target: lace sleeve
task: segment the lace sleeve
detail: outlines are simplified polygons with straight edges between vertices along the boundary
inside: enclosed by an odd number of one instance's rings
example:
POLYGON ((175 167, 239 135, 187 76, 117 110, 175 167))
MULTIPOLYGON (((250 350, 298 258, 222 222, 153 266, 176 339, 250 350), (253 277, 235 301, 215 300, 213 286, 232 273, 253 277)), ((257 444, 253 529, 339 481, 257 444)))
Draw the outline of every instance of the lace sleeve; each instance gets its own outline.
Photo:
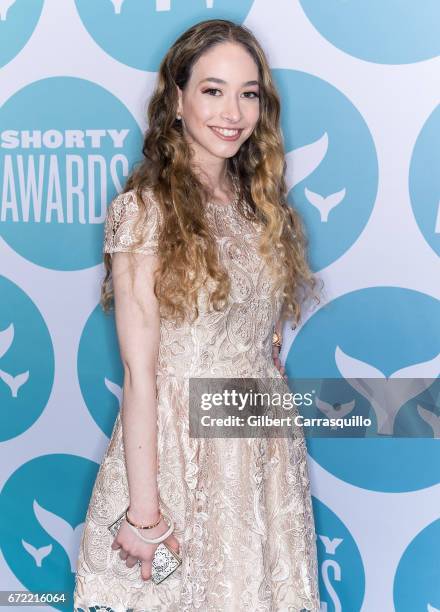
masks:
POLYGON ((133 252, 147 254, 157 254, 158 236, 159 206, 154 202, 150 192, 145 191, 144 199, 148 206, 146 218, 139 225, 135 234, 135 226, 140 210, 134 189, 116 196, 108 208, 104 229, 103 253, 126 252, 133 252), (142 244, 136 249, 131 246, 138 235, 143 235, 142 244))

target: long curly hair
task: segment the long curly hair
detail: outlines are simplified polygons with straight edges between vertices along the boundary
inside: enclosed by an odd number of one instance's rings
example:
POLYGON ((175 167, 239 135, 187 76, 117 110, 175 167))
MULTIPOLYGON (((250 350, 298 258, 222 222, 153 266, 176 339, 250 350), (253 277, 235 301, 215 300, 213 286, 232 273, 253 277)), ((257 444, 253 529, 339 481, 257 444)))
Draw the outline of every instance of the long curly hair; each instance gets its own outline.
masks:
MULTIPOLYGON (((234 156, 226 160, 227 175, 238 188, 238 205, 243 215, 263 225, 259 249, 269 268, 277 288, 283 287, 282 320, 293 320, 295 328, 301 317, 301 304, 312 295, 318 303, 320 298, 313 292, 317 282, 309 268, 306 255, 308 243, 299 214, 286 203, 287 188, 284 176, 286 165, 280 122, 280 102, 264 52, 250 30, 229 20, 215 19, 200 22, 186 30, 169 49, 160 65, 156 87, 148 106, 148 125, 142 149, 143 158, 127 179, 123 192, 135 190, 140 209, 138 223, 143 223, 148 213, 148 204, 143 198, 144 188, 152 189, 161 213, 158 255, 159 262, 155 275, 154 291, 160 305, 161 316, 181 321, 199 316, 197 293, 209 276, 214 282, 214 288, 209 295, 209 304, 216 310, 220 310, 228 299, 230 288, 229 275, 219 261, 216 246, 204 217, 205 203, 213 197, 192 168, 192 150, 183 135, 182 123, 175 118, 178 108, 177 84, 182 91, 190 77, 193 65, 208 49, 225 42, 239 43, 248 51, 258 67, 260 108, 259 118, 253 131, 234 156)), ((110 308, 113 298, 110 253, 104 255, 105 277, 102 283, 100 303, 106 313, 110 308)), ((141 246, 141 235, 132 247, 141 246)))

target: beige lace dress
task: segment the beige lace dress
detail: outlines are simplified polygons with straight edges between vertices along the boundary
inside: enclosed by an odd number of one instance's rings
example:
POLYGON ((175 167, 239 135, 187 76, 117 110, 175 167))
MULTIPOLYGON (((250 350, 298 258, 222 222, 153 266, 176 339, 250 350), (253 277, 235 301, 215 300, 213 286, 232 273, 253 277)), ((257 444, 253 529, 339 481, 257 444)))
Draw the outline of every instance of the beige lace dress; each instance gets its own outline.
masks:
MULTIPOLYGON (((217 243, 221 259, 230 274, 232 286, 229 306, 221 312, 208 311, 206 290, 200 292, 200 315, 195 323, 180 325, 162 319, 158 363, 157 387, 158 483, 162 510, 173 519, 183 561, 181 566, 159 585, 141 579, 139 565, 129 569, 111 547, 113 538, 107 528, 129 504, 120 415, 116 419, 110 441, 99 469, 87 512, 79 550, 74 597, 74 610, 99 610, 161 612, 282 612, 319 611, 316 545, 304 438, 193 438, 189 436, 188 399, 189 377, 281 377, 272 360, 272 332, 281 308, 279 291, 273 291, 271 278, 257 251, 259 225, 244 218, 235 205, 208 203, 206 214, 217 243)), ((117 196, 109 207, 105 227, 104 252, 129 251, 133 238, 132 226, 138 207, 134 191, 117 196)), ((145 191, 150 213, 143 229, 145 240, 139 252, 156 253, 160 211, 150 191, 145 191)))

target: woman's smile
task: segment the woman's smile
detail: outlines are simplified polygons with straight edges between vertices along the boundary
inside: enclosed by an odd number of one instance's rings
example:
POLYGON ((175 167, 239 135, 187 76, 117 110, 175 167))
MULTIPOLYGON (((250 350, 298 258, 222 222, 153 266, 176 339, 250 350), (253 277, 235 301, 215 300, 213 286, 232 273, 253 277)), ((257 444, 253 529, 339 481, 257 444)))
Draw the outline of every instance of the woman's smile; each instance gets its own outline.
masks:
POLYGON ((215 126, 209 126, 214 133, 223 140, 234 141, 238 139, 242 133, 243 129, 236 129, 222 128, 215 126))

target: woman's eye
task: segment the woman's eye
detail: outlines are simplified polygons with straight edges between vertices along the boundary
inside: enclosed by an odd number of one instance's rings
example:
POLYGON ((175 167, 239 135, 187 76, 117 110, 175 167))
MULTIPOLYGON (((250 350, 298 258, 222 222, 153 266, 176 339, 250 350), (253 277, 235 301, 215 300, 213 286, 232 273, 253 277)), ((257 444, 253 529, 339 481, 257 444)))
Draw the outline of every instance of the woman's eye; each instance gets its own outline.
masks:
MULTIPOLYGON (((257 92, 251 91, 247 91, 249 92, 244 92, 245 97, 247 97, 251 99, 255 98, 259 98, 259 94, 257 92)), ((221 90, 220 90, 216 88, 210 88, 208 89, 207 89, 202 92, 203 94, 207 93, 211 95, 216 95, 215 92, 220 92, 221 95, 221 90)))

